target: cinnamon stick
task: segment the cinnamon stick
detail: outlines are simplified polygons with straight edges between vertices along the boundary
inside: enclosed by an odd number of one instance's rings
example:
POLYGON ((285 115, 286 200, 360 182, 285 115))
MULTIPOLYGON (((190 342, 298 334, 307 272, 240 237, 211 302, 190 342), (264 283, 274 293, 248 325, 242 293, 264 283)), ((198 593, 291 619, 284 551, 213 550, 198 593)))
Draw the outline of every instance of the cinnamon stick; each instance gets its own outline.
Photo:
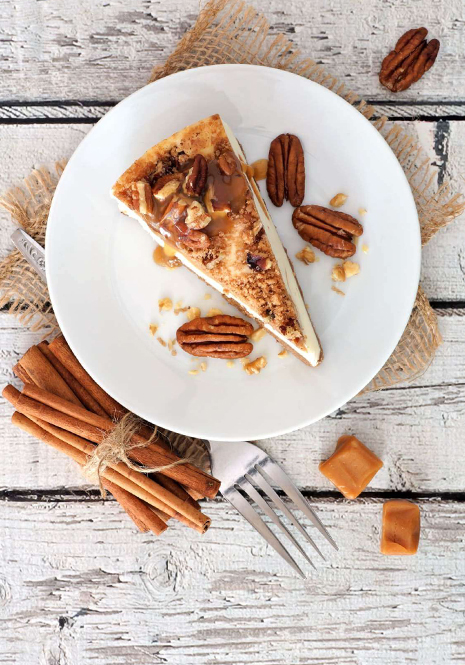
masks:
MULTIPOLYGON (((157 507, 172 515, 179 514, 183 515, 191 522, 200 526, 204 525, 207 518, 196 508, 187 502, 179 498, 157 483, 152 480, 144 474, 129 468, 122 462, 108 464, 109 468, 114 470, 126 478, 140 487, 158 500, 157 507)), ((67 444, 72 446, 89 457, 93 454, 95 447, 83 438, 69 432, 62 431, 57 427, 38 418, 32 416, 30 419, 46 431, 67 444)), ((103 474, 105 475, 106 468, 103 474)))
MULTIPOLYGON (((86 454, 69 444, 63 441, 44 429, 38 424, 19 412, 15 412, 12 417, 12 423, 63 453, 69 456, 80 465, 84 465, 88 458, 86 454)), ((103 473, 105 478, 156 508, 173 516, 178 516, 177 512, 168 506, 138 485, 122 475, 114 469, 107 467, 103 473)), ((194 528, 203 533, 209 528, 211 522, 208 517, 202 516, 202 523, 194 522, 194 528)), ((163 526, 159 525, 162 530, 166 529, 166 524, 160 520, 163 526)), ((182 521, 186 522, 186 516, 182 515, 182 521)), ((160 519, 154 513, 154 518, 160 519)))
MULTIPOLYGON (((108 415, 105 411, 86 389, 71 373, 51 351, 47 342, 43 341, 37 345, 40 350, 53 366, 60 375, 86 408, 93 412, 103 416, 108 415)), ((60 396, 65 397, 62 393, 60 396)))
MULTIPOLYGON (((101 481, 105 489, 111 492, 116 501, 118 502, 140 531, 145 532, 149 530, 158 536, 161 532, 157 526, 156 522, 152 522, 151 517, 151 508, 143 501, 129 492, 120 488, 112 483, 106 478, 102 478, 101 481), (112 489, 116 488, 116 494, 112 489)), ((165 520, 159 515, 160 519, 166 524, 167 520, 165 520)))
POLYGON ((98 403, 110 418, 120 419, 128 411, 104 391, 85 370, 74 355, 62 334, 49 344, 49 349, 60 361, 63 365, 75 378, 91 395, 98 403))
POLYGON ((14 366, 13 367, 13 371, 16 376, 24 383, 33 383, 32 379, 31 377, 23 367, 18 363, 14 366))
POLYGON ((31 378, 34 384, 48 391, 61 395, 74 404, 80 405, 80 401, 71 389, 43 354, 37 346, 32 346, 19 361, 19 365, 24 369, 31 378))
MULTIPOLYGON (((44 398, 44 391, 26 383, 28 392, 33 392, 55 407, 47 405, 20 393, 12 386, 6 386, 2 393, 4 397, 14 405, 17 410, 26 415, 35 417, 67 430, 97 444, 102 442, 106 433, 112 431, 115 426, 113 422, 91 413, 76 405, 71 405, 60 398, 47 392, 44 398), (71 415, 71 411, 80 416, 71 415), (66 409, 66 413, 58 409, 66 409)), ((216 495, 219 489, 220 482, 187 462, 163 470, 163 474, 212 498, 216 495)), ((180 460, 174 453, 162 449, 152 442, 144 447, 131 449, 128 454, 134 460, 147 467, 164 467, 180 460)), ((133 443, 147 444, 147 440, 140 435, 136 434, 132 438, 133 443)))

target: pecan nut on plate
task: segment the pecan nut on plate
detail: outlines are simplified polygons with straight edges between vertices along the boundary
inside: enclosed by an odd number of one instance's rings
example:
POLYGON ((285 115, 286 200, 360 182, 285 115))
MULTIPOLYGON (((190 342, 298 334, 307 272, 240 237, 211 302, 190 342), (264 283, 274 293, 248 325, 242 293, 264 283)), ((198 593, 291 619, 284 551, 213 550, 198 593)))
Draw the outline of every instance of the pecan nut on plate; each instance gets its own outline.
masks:
POLYGON ((347 258, 356 253, 356 247, 352 240, 354 236, 361 236, 363 232, 363 226, 354 218, 347 214, 316 205, 305 205, 295 209, 292 218, 294 226, 302 238, 331 257, 340 258, 347 258))
POLYGON ((208 168, 206 160, 201 154, 197 154, 194 159, 193 165, 187 176, 185 186, 186 193, 191 196, 200 196, 205 187, 208 173, 208 168))
POLYGON ((271 142, 269 153, 266 181, 267 190, 273 204, 278 207, 282 206, 284 200, 288 200, 295 207, 299 206, 303 200, 305 192, 305 174, 304 155, 301 143, 297 136, 290 134, 281 134, 271 142))
POLYGON ((394 49, 384 58, 379 76, 380 83, 393 92, 399 92, 407 89, 418 80, 431 68, 435 61, 440 47, 440 42, 435 38, 428 43, 426 39, 428 31, 425 27, 408 30, 398 41, 394 49))
POLYGON ((226 315, 217 315, 210 317, 199 317, 184 324, 177 330, 176 339, 181 349, 194 356, 229 359, 235 359, 248 356, 253 351, 253 345, 247 341, 253 330, 253 325, 237 317, 226 315))

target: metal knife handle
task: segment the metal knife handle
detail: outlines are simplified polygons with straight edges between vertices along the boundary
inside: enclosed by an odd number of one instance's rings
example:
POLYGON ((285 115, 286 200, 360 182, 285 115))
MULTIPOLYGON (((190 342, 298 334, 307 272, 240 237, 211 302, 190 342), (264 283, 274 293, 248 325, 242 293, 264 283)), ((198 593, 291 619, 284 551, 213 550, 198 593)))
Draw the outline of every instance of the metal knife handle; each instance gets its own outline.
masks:
POLYGON ((11 239, 16 247, 25 259, 38 274, 46 284, 45 257, 45 253, 43 248, 31 237, 22 229, 19 228, 11 234, 11 239))

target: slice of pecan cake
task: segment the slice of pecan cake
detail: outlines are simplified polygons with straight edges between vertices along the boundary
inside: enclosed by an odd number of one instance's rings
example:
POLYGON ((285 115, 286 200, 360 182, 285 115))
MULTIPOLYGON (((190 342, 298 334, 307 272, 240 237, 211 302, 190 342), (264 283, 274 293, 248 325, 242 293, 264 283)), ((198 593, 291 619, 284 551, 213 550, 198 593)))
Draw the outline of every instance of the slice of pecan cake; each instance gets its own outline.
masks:
POLYGON ((219 115, 214 115, 185 128, 151 148, 122 175, 112 188, 112 195, 118 199, 121 211, 139 220, 156 241, 208 284, 219 291, 226 299, 264 327, 301 360, 315 366, 322 360, 322 351, 308 314, 293 269, 264 203, 255 180, 246 174, 247 162, 243 151, 230 129, 219 115))

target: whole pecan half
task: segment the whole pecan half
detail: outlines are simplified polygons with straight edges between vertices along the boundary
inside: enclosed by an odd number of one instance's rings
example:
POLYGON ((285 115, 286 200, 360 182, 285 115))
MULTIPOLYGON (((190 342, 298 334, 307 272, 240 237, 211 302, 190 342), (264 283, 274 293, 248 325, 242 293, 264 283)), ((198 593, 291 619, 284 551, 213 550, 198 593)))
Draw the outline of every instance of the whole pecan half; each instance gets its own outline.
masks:
POLYGON ((273 203, 278 207, 282 206, 284 199, 288 200, 295 208, 302 203, 305 191, 305 174, 304 155, 301 143, 297 136, 290 134, 281 134, 271 142, 269 152, 266 183, 268 193, 273 203))
POLYGON ((328 255, 337 258, 347 258, 353 255, 356 249, 351 237, 363 235, 363 227, 356 219, 347 214, 315 205, 306 205, 298 208, 294 211, 292 219, 294 226, 302 238, 328 255))
POLYGON ((379 76, 380 83, 391 91, 396 92, 405 90, 422 77, 431 67, 435 61, 441 44, 436 38, 427 43, 426 38, 428 30, 423 27, 407 31, 398 41, 394 49, 384 58, 379 76))
POLYGON ((246 340, 253 331, 253 326, 240 318, 227 315, 217 315, 210 317, 200 317, 184 324, 177 330, 176 337, 179 346, 186 352, 193 356, 232 359, 246 357, 253 351, 253 345, 246 340))
POLYGON ((185 190, 188 195, 193 196, 200 196, 205 188, 207 178, 208 170, 206 159, 201 154, 197 154, 194 159, 193 165, 188 174, 185 185, 185 190))

